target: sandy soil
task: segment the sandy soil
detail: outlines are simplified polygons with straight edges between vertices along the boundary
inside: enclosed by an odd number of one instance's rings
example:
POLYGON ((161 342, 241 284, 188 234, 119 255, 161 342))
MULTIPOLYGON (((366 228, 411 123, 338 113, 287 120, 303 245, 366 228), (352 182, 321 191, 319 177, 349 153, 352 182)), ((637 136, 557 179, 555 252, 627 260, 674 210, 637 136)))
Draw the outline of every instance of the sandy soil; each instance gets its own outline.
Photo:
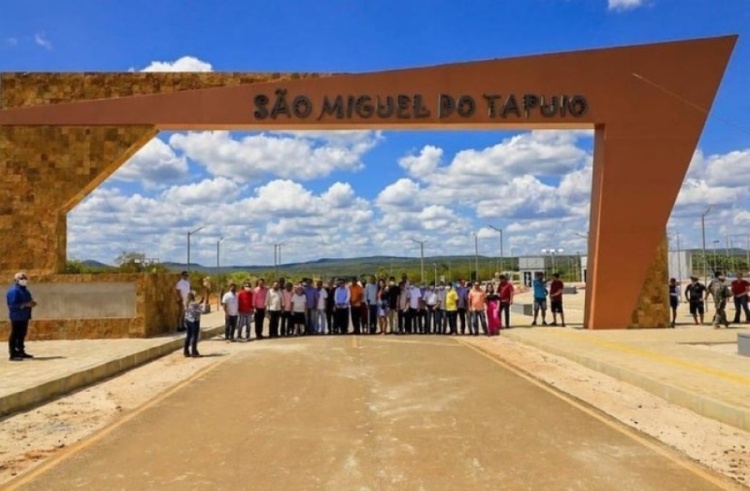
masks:
MULTIPOLYGON (((566 360, 503 338, 469 340, 511 364, 566 393, 595 407, 627 425, 655 438, 684 453, 693 459, 746 485, 750 482, 750 434, 695 414, 633 387, 566 360)), ((184 359, 179 352, 117 377, 35 409, 3 420, 0 426, 0 485, 17 475, 34 467, 60 450, 86 438, 205 368, 235 356, 234 346, 217 341, 207 341, 203 351, 223 355, 198 359, 184 359)), ((263 348, 270 349, 283 346, 269 343, 263 348)))
MULTIPOLYGON (((657 439, 697 461, 745 485, 750 487, 750 433, 699 415, 628 384, 619 381, 568 360, 510 340, 501 337, 492 339, 468 340, 514 366, 572 396, 593 406, 625 424, 657 439)), ((736 351, 736 346, 715 345, 702 347, 719 351, 736 351)))
MULTIPOLYGON (((223 359, 215 356, 196 359, 185 359, 180 351, 93 386, 51 402, 29 411, 12 416, 0 421, 0 485, 24 471, 31 469, 56 452, 86 438, 124 414, 137 408, 172 387, 196 374, 203 369, 223 359)), ((207 341, 205 346, 217 346, 220 352, 223 343, 207 341)))

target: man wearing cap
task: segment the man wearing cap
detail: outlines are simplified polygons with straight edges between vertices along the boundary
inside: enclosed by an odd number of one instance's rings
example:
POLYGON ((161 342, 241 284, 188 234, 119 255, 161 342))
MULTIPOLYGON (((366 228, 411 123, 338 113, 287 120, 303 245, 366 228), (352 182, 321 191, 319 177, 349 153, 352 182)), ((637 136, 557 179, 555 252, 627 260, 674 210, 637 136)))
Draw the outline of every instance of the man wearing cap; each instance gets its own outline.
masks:
POLYGON ((14 279, 15 283, 7 292, 6 296, 9 313, 11 328, 8 340, 9 348, 10 361, 21 361, 25 358, 33 358, 33 356, 25 352, 25 338, 27 334, 29 322, 32 316, 32 310, 37 304, 33 299, 31 294, 27 287, 28 277, 24 272, 15 273, 14 279))
POLYGON ((691 283, 686 288, 685 293, 686 299, 689 304, 689 311, 693 318, 696 325, 704 323, 704 315, 705 311, 704 306, 704 295, 706 292, 706 286, 699 282, 699 278, 696 276, 690 276, 691 283))

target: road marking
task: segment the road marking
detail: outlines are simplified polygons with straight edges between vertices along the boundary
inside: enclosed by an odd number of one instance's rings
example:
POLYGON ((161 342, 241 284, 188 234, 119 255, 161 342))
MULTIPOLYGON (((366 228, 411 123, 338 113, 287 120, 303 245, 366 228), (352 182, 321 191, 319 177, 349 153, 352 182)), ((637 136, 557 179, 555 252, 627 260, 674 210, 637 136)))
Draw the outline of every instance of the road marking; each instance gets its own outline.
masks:
POLYGON ((6 483, 7 487, 2 489, 15 490, 29 483, 44 473, 76 454, 98 442, 114 431, 143 413, 193 382, 197 379, 215 369, 227 361, 228 357, 201 369, 190 377, 153 399, 134 409, 129 413, 86 438, 69 446, 63 451, 51 457, 38 466, 14 480, 6 483))
POLYGON ((634 433, 636 430, 629 427, 594 409, 578 402, 572 397, 536 378, 524 371, 504 361, 476 346, 461 339, 456 339, 455 341, 479 354, 551 394, 609 427, 666 458, 719 488, 727 490, 738 489, 733 482, 728 482, 729 478, 719 478, 713 472, 707 470, 684 457, 677 455, 665 449, 646 438, 634 433))
POLYGON ((583 335, 574 334, 562 331, 549 331, 555 335, 566 337, 572 339, 581 340, 608 348, 623 352, 637 355, 667 364, 677 366, 712 375, 723 379, 748 385, 750 385, 750 377, 735 374, 703 365, 682 360, 639 348, 635 348, 630 346, 615 342, 593 338, 589 338, 583 335))

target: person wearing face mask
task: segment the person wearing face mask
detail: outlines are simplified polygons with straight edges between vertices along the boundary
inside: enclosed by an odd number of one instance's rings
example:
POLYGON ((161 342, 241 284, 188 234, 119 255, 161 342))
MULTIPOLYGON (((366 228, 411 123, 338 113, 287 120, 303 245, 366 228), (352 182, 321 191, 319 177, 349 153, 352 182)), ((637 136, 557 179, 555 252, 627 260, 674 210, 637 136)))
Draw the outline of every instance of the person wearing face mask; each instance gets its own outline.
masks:
POLYGON ((236 293, 236 285, 231 282, 229 291, 224 295, 221 302, 225 313, 225 340, 235 342, 234 332, 236 328, 238 319, 238 301, 236 293))
POLYGON ((431 283, 424 294, 425 320, 422 326, 422 330, 420 332, 423 334, 431 334, 437 330, 433 331, 432 325, 436 308, 438 303, 438 298, 436 293, 434 284, 431 283))
POLYGON ((245 339, 249 341, 251 332, 251 323, 253 307, 252 296, 252 289, 249 283, 246 282, 243 286, 243 289, 237 294, 238 309, 237 339, 240 340, 243 338, 242 333, 244 326, 247 333, 245 339))
POLYGON ((388 309, 387 315, 390 333, 394 334, 401 330, 398 321, 400 317, 399 312, 399 297, 401 293, 401 289, 399 285, 396 285, 394 277, 390 277, 389 282, 386 288, 385 296, 388 309))
POLYGON ((21 361, 26 358, 33 358, 33 356, 25 352, 25 340, 28 330, 28 324, 32 317, 32 309, 38 305, 33 299, 31 293, 27 288, 28 282, 28 277, 24 272, 15 273, 14 279, 15 283, 7 292, 6 296, 9 313, 11 328, 8 340, 9 348, 10 361, 21 361))

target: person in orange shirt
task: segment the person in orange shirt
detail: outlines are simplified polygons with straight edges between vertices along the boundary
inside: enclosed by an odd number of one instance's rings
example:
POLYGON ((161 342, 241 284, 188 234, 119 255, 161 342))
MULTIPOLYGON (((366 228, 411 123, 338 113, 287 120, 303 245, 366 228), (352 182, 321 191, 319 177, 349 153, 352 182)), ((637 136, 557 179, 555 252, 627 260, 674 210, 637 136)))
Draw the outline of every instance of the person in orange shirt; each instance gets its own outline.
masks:
POLYGON ((350 289, 351 318, 355 336, 361 334, 361 321, 362 319, 361 314, 364 297, 364 292, 356 277, 354 277, 350 289))
POLYGON ((471 335, 478 336, 478 325, 481 321, 483 332, 484 334, 488 334, 485 309, 486 297, 486 293, 481 288, 479 282, 474 282, 473 288, 468 295, 468 304, 471 322, 470 327, 471 335))

